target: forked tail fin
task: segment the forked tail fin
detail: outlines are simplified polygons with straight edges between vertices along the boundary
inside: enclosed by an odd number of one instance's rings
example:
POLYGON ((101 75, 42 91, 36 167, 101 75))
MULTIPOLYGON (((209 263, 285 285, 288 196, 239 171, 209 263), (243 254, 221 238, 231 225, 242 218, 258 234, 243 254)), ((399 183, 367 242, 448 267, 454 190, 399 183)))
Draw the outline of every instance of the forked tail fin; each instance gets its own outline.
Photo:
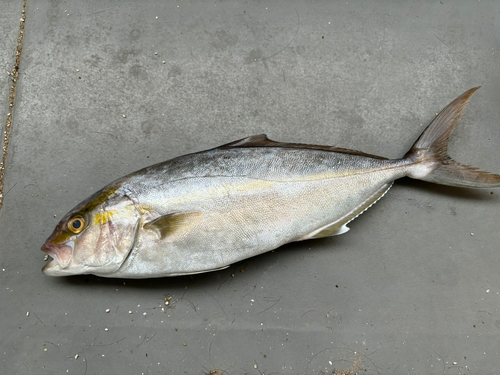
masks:
POLYGON ((409 170, 407 175, 412 178, 432 182, 439 184, 461 187, 476 188, 488 188, 500 186, 500 175, 478 170, 478 168, 460 164, 454 161, 447 153, 448 140, 453 130, 464 113, 464 110, 470 98, 480 87, 476 87, 469 90, 461 95, 441 111, 425 130, 406 155, 405 158, 412 159, 415 163, 409 170))

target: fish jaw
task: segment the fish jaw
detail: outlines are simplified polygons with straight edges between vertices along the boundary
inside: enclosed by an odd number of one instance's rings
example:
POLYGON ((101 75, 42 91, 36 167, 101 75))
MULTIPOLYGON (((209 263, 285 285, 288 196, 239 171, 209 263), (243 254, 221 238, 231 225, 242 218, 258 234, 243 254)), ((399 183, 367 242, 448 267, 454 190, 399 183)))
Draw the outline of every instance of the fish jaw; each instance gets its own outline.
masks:
POLYGON ((86 270, 82 268, 75 269, 73 268, 62 268, 59 263, 55 260, 52 260, 42 268, 42 271, 45 275, 50 276, 60 277, 65 276, 71 276, 81 274, 86 274, 91 272, 86 272, 86 270))
POLYGON ((63 275, 62 269, 63 270, 68 267, 71 262, 72 257, 74 248, 74 241, 69 241, 65 244, 54 244, 49 241, 47 241, 41 249, 44 252, 54 259, 41 269, 45 274, 55 276, 63 275))
POLYGON ((71 263, 74 247, 74 241, 70 241, 64 245, 57 245, 46 243, 41 250, 53 258, 53 259, 41 269, 43 273, 48 276, 54 276, 59 277, 90 273, 83 267, 71 265, 71 263))
POLYGON ((42 272, 46 275, 51 276, 64 276, 64 274, 59 264, 56 260, 52 260, 42 268, 42 272))

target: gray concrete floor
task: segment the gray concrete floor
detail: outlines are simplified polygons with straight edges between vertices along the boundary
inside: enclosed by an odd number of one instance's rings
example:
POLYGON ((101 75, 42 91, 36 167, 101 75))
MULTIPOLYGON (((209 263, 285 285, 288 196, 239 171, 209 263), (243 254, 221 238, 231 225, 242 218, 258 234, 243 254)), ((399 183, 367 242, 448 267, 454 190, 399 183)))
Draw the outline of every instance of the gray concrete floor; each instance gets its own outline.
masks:
POLYGON ((15 60, 15 51, 17 44, 17 38, 19 30, 19 21, 21 17, 22 5, 18 0, 6 0, 1 4, 0 19, 0 30, 2 37, 0 40, 0 120, 0 128, 3 134, 0 138, 3 143, 3 138, 6 116, 10 112, 9 105, 9 96, 12 83, 11 77, 7 74, 12 71, 15 60))
MULTIPOLYGON (((48 278, 41 273, 44 255, 39 249, 61 217, 78 202, 112 180, 147 165, 261 132, 276 140, 337 145, 395 158, 404 154, 435 114, 463 91, 482 84, 451 140, 449 153, 459 161, 500 173, 500 81, 500 2, 490 1, 312 1, 59 1, 28 1, 25 37, 5 183, 6 196, 0 218, 0 298, 2 302, 0 364, 4 374, 205 374, 217 369, 226 374, 330 374, 336 369, 349 369, 355 361, 366 374, 499 374, 500 343, 500 267, 499 253, 500 191, 470 191, 405 180, 398 182, 381 201, 349 226, 353 229, 343 236, 288 245, 274 252, 253 258, 222 271, 198 276, 129 281, 92 277, 48 278)), ((0 22, 3 38, 0 45, 0 116, 6 117, 9 80, 5 72, 12 69, 22 1, 3 1, 0 22)))

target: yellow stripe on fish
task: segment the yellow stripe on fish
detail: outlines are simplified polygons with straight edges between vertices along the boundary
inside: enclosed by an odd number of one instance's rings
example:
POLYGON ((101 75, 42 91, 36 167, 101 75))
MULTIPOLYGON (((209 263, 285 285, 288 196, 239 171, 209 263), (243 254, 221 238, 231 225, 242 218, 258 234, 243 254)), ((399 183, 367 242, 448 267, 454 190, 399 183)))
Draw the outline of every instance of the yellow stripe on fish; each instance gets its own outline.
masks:
POLYGON ((250 191, 256 191, 270 188, 280 183, 280 181, 258 180, 251 180, 246 182, 231 184, 225 184, 202 189, 194 191, 189 191, 184 194, 168 199, 169 204, 182 204, 203 201, 207 199, 213 199, 222 196, 237 193, 244 193, 250 191))
POLYGON ((110 211, 96 212, 92 217, 92 225, 102 225, 106 223, 112 219, 112 218, 117 212, 116 210, 112 210, 110 211))

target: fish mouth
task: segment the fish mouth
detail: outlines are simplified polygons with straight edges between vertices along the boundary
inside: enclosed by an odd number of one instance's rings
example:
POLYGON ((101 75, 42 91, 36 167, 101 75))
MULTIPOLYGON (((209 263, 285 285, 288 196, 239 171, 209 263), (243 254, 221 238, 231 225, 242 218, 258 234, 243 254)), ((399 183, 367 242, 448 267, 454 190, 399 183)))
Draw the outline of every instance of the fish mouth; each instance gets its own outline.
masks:
POLYGON ((59 264, 56 260, 52 260, 42 268, 42 272, 47 275, 50 276, 63 276, 63 274, 61 272, 61 268, 59 264))
POLYGON ((60 258, 56 252, 54 252, 48 244, 44 244, 46 245, 42 246, 41 251, 45 252, 48 255, 53 258, 53 259, 42 268, 42 273, 52 276, 58 276, 61 269, 60 264, 61 261, 60 258), (53 273, 56 272, 56 274, 53 273))
POLYGON ((54 249, 53 247, 48 244, 44 244, 46 245, 42 246, 41 251, 42 251, 48 255, 53 258, 53 260, 57 262, 58 264, 62 264, 63 263, 59 255, 54 249))
POLYGON ((56 245, 47 243, 42 246, 41 250, 48 255, 53 258, 49 263, 42 268, 42 273, 52 276, 62 276, 61 272, 68 267, 71 261, 73 249, 73 240, 64 245, 56 245))

